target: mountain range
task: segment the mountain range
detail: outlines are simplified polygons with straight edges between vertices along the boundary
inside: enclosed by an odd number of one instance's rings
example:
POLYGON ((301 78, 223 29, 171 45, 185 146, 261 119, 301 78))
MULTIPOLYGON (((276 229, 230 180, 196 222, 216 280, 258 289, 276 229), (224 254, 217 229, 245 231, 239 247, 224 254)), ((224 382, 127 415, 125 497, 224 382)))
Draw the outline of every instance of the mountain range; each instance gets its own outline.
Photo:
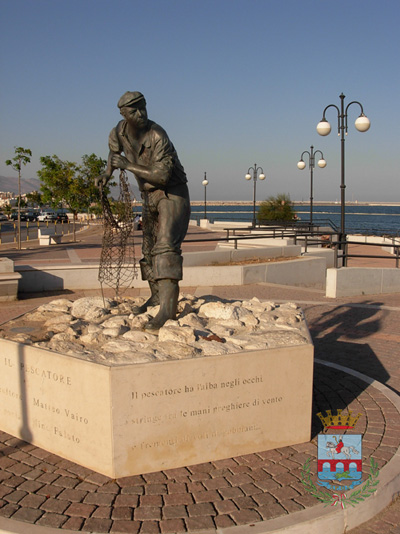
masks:
MULTIPOLYGON (((17 175, 14 177, 10 177, 0 176, 0 192, 11 192, 18 195, 18 177, 17 175)), ((35 178, 29 178, 27 179, 21 178, 21 193, 24 194, 29 193, 40 190, 40 183, 39 179, 35 178)))

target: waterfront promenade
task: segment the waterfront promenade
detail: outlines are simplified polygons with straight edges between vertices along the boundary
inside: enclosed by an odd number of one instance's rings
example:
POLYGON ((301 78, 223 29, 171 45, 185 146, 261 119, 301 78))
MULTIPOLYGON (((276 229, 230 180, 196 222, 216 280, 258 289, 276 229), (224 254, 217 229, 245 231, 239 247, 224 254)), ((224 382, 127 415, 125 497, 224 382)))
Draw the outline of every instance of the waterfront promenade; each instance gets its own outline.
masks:
MULTIPOLYGON (((141 476, 112 480, 0 432, 0 533, 5 532, 10 518, 27 530, 15 531, 35 534, 39 527, 55 528, 65 532, 123 532, 136 533, 225 532, 231 526, 243 532, 262 532, 274 521, 295 522, 298 512, 310 512, 321 504, 307 492, 300 480, 302 467, 308 458, 316 459, 316 438, 322 428, 316 412, 347 407, 362 415, 356 430, 363 434, 363 453, 366 458, 374 458, 381 470, 397 456, 400 443, 400 416, 387 394, 400 396, 399 330, 400 310, 400 294, 328 299, 323 291, 264 284, 231 287, 182 287, 180 291, 197 295, 212 294, 229 299, 247 299, 255 297, 276 302, 293 301, 300 305, 305 313, 315 347, 315 379, 312 442, 296 446, 141 476), (385 385, 384 389, 365 382, 353 372, 361 373, 385 385), (349 369, 331 368, 325 364, 334 364, 349 369)), ((15 251, 15 245, 0 246, 0 255, 13 259, 16 264, 44 265, 48 264, 95 263, 100 260, 101 238, 98 229, 93 228, 78 234, 78 241, 40 248, 34 241, 21 251, 15 251)), ((352 530, 351 534, 400 534, 400 499, 392 505, 362 526, 352 530)), ((19 301, 0 303, 0 324, 61 295, 59 294, 24 294, 19 301)), ((183 243, 183 251, 213 250, 216 243, 183 243)), ((368 266, 391 266, 384 259, 351 259, 351 262, 366 261, 368 266)), ((196 227, 190 227, 188 238, 215 236, 196 227)), ((67 292, 68 299, 91 294, 95 291, 67 292)), ((136 296, 145 290, 130 289, 128 295, 136 296)), ((370 497, 366 502, 373 508, 376 499, 370 497)), ((347 511, 356 515, 359 504, 347 511)), ((138 233, 137 254, 140 258, 140 237, 138 233)))

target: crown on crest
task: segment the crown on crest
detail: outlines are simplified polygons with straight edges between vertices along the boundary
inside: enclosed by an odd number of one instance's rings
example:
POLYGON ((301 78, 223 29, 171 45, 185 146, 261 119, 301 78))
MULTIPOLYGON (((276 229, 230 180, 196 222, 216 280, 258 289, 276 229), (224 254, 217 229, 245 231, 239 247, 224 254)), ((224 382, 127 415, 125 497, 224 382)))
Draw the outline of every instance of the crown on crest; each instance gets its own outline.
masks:
POLYGON ((333 415, 331 410, 326 410, 326 416, 323 416, 321 412, 317 413, 317 415, 321 421, 324 427, 324 431, 331 429, 349 429, 353 428, 358 420, 362 415, 360 412, 357 416, 353 417, 351 411, 348 411, 347 414, 342 414, 342 409, 337 409, 337 415, 333 415))

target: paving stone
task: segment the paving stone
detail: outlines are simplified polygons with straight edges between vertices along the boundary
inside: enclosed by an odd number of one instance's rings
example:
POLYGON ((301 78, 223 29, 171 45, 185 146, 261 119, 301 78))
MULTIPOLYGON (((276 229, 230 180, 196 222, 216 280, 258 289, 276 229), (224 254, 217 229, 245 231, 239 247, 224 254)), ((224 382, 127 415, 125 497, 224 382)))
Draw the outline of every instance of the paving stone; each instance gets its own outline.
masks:
POLYGON ((62 487, 60 487, 54 486, 49 484, 44 486, 37 491, 37 494, 43 495, 47 498, 53 498, 57 497, 60 493, 64 491, 62 487))
POLYGON ((216 515, 216 513, 215 509, 211 503, 199 503, 197 504, 192 504, 187 506, 188 513, 190 517, 205 516, 212 516, 216 515))
POLYGON ((111 517, 112 511, 115 509, 112 507, 102 507, 100 506, 95 509, 91 517, 101 518, 110 519, 111 517))
POLYGON ((67 501, 61 501, 57 499, 52 498, 48 499, 47 499, 41 504, 40 508, 46 512, 56 514, 63 514, 64 511, 68 508, 69 504, 67 501))
POLYGON ((165 484, 146 484, 144 488, 145 488, 145 493, 149 495, 163 495, 167 493, 167 485, 165 484))
POLYGON ((0 510, 0 517, 10 518, 20 507, 18 505, 10 503, 5 504, 7 505, 1 507, 0 510))
POLYGON ((255 510, 247 509, 245 510, 239 510, 231 513, 230 515, 234 521, 236 525, 244 525, 249 523, 253 523, 261 521, 261 517, 255 510))
POLYGON ((158 522, 154 521, 145 521, 141 524, 140 533, 141 534, 158 534, 160 533, 159 524, 158 522))
POLYGON ((72 489, 64 489, 58 496, 59 499, 74 502, 81 502, 86 497, 88 493, 83 491, 80 491, 72 489))
POLYGON ((26 481, 26 479, 20 476, 13 476, 11 475, 10 477, 5 480, 4 480, 3 484, 8 487, 16 488, 26 481))
POLYGON ((97 490, 98 493, 104 493, 111 494, 115 495, 119 493, 120 489, 120 487, 115 483, 108 483, 104 485, 99 487, 97 490))
POLYGON ((79 483, 79 481, 75 478, 68 476, 60 476, 53 482, 53 485, 62 487, 67 489, 72 489, 76 487, 79 483))
POLYGON ((59 528, 67 521, 68 517, 59 514, 53 513, 45 513, 37 520, 36 524, 41 526, 54 528, 58 529, 59 528))
POLYGON ((61 527, 62 529, 66 529, 74 531, 79 531, 85 520, 81 517, 70 517, 61 527))
POLYGON ((88 492, 83 500, 83 502, 90 504, 93 504, 97 506, 109 506, 113 503, 115 499, 115 495, 113 494, 107 494, 109 493, 104 494, 94 493, 90 492, 89 494, 88 492))
POLYGON ((108 519, 92 518, 87 518, 81 528, 81 532, 95 532, 98 534, 108 533, 112 525, 112 521, 108 519))
POLYGON ((29 523, 34 523, 45 513, 41 510, 24 507, 25 508, 20 507, 15 513, 12 517, 13 520, 26 522, 29 523))
POLYGON ((128 487, 123 487, 121 490, 121 494, 138 495, 142 495, 145 493, 145 489, 144 486, 126 486, 128 487))
POLYGON ((213 519, 210 517, 190 517, 185 520, 187 528, 189 532, 199 530, 214 529, 215 527, 213 519))
POLYGON ((214 491, 210 491, 196 492, 193 493, 193 496, 196 503, 207 502, 213 502, 221 500, 221 497, 219 493, 215 490, 214 491))
POLYGON ((182 505, 177 505, 179 506, 164 506, 162 509, 162 515, 163 519, 167 519, 184 518, 188 516, 188 513, 186 507, 182 505))
POLYGON ((257 508, 257 512, 260 514, 264 521, 265 520, 266 520, 285 515, 287 515, 287 512, 284 507, 277 503, 273 504, 268 504, 268 505, 257 508))
POLYGON ((139 498, 140 507, 141 506, 143 507, 148 506, 152 506, 161 507, 163 504, 163 499, 161 495, 144 495, 139 498))
POLYGON ((279 488, 272 491, 271 492, 272 495, 279 501, 281 501, 289 499, 296 499, 299 495, 297 491, 293 488, 289 486, 284 486, 286 487, 279 488))
POLYGON ((123 494, 124 495, 120 495, 116 496, 114 503, 114 507, 118 507, 120 506, 127 507, 132 507, 134 508, 138 506, 139 500, 139 496, 137 495, 123 494))
POLYGON ((238 487, 224 487, 219 489, 219 493, 221 494, 224 499, 232 499, 237 498, 245 496, 244 495, 243 491, 238 487))
POLYGON ((79 503, 75 502, 71 503, 65 511, 64 514, 70 516, 74 516, 84 518, 89 518, 95 509, 95 506, 83 503, 79 503))
POLYGON ((110 531, 111 533, 130 534, 139 534, 141 525, 141 521, 114 520, 111 527, 110 531))
POLYGON ((133 513, 132 508, 128 507, 124 507, 120 506, 120 507, 111 508, 111 507, 108 509, 112 510, 111 517, 111 519, 116 520, 131 520, 132 518, 133 513))
POLYGON ((152 520, 156 520, 156 521, 161 519, 161 508, 159 507, 142 507, 138 506, 140 507, 134 509, 134 520, 143 521, 152 520))
POLYGON ((160 520, 159 526, 160 524, 160 530, 162 534, 180 534, 186 532, 186 527, 184 521, 181 519, 166 519, 161 521, 160 520))
POLYGON ((18 486, 18 490, 23 491, 27 491, 28 493, 32 493, 36 492, 45 485, 45 484, 31 480, 27 481, 25 481, 25 482, 18 486))
POLYGON ((193 498, 191 494, 189 493, 185 493, 187 494, 180 494, 164 495, 164 497, 163 497, 165 505, 189 505, 193 503, 193 498))
POLYGON ((233 520, 229 515, 220 515, 216 517, 215 516, 214 521, 217 529, 224 529, 226 528, 235 526, 235 522, 233 520))
POLYGON ((26 492, 17 490, 4 496, 4 500, 10 503, 18 504, 27 494, 26 492))
POLYGON ((234 503, 234 501, 227 499, 229 500, 223 500, 214 503, 214 506, 218 513, 218 514, 222 515, 224 514, 228 514, 234 511, 238 510, 238 506, 234 503))
POLYGON ((19 501, 18 504, 22 507, 34 508, 38 508, 47 500, 45 496, 32 494, 28 494, 28 495, 19 501))

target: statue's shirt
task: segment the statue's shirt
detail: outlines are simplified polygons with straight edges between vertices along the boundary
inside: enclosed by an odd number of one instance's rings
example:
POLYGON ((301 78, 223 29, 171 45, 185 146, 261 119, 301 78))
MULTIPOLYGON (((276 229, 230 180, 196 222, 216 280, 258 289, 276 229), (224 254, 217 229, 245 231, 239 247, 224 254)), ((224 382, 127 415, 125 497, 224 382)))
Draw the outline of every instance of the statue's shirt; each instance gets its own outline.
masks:
MULTIPOLYGON (((177 185, 182 184, 187 182, 186 174, 175 149, 167 134, 163 128, 151 120, 148 121, 148 128, 140 143, 130 139, 126 120, 122 120, 111 131, 109 137, 109 145, 110 151, 119 154, 123 152, 128 161, 135 164, 140 165, 150 170, 152 176, 162 183, 168 184, 161 189, 169 189, 177 185)), ((140 190, 143 190, 144 180, 137 177, 140 190)))

